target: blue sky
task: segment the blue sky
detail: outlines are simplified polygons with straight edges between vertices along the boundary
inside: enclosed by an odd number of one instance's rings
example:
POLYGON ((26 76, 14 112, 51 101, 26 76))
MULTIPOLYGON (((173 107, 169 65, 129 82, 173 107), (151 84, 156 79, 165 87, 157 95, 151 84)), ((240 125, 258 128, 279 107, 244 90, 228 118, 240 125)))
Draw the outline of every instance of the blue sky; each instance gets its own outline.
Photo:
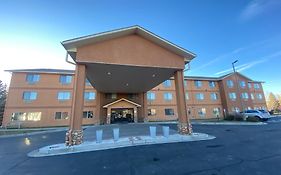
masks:
POLYGON ((167 1, 163 0, 133 1, 126 0, 114 1, 100 1, 88 0, 74 1, 51 0, 47 1, 31 0, 11 0, 0 2, 0 44, 1 60, 8 60, 0 64, 0 79, 9 82, 9 74, 2 72, 6 69, 25 68, 74 68, 64 62, 65 51, 59 42, 71 38, 133 25, 137 24, 168 40, 197 54, 196 58, 191 62, 191 70, 187 71, 186 75, 215 76, 220 76, 231 71, 231 63, 237 59, 239 60, 236 66, 239 71, 252 79, 265 81, 264 88, 266 92, 271 91, 275 93, 281 93, 280 67, 281 63, 281 0, 237 0, 233 1, 223 0, 179 0, 167 1))

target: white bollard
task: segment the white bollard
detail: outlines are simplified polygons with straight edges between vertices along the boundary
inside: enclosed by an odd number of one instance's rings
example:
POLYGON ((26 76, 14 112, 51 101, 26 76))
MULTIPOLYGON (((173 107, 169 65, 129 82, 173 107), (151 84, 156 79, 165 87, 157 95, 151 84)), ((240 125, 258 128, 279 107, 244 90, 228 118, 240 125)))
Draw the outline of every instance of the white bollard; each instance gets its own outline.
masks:
POLYGON ((96 141, 97 143, 101 143, 102 141, 103 130, 96 130, 96 141))
POLYGON ((169 126, 163 126, 162 128, 164 137, 168 138, 169 136, 169 126))
POLYGON ((114 140, 115 142, 119 140, 119 128, 114 128, 113 130, 113 134, 114 140))
POLYGON ((152 126, 148 127, 150 128, 150 137, 155 138, 156 138, 156 126, 152 126))

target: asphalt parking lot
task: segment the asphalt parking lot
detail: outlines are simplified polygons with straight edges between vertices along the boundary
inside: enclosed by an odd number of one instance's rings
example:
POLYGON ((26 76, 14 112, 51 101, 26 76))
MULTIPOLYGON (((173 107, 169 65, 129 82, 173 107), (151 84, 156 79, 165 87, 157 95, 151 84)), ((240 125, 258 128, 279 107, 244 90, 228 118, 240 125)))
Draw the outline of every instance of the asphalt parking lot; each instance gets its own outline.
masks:
MULTIPOLYGON (((273 121, 269 120, 267 125, 250 126, 228 125, 193 125, 194 131, 205 133, 216 136, 216 139, 205 141, 182 143, 178 143, 132 147, 93 152, 89 152, 50 157, 34 158, 27 157, 27 153, 34 150, 47 145, 64 142, 65 131, 27 136, 0 138, 0 174, 6 175, 27 174, 99 174, 120 174, 124 175, 129 174, 135 175, 152 174, 204 174, 208 175, 257 174, 280 174, 281 160, 281 119, 276 117, 273 121)), ((176 125, 171 123, 170 127, 176 129, 176 125)))

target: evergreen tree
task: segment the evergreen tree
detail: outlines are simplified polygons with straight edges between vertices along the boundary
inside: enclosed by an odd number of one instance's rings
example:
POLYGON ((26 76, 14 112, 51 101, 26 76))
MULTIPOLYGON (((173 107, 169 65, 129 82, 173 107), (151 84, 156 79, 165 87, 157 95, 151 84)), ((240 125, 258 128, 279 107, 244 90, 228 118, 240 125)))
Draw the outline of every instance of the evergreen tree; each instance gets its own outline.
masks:
POLYGON ((5 105, 7 96, 7 91, 6 87, 7 88, 5 84, 0 80, 0 126, 2 123, 4 112, 5 105))

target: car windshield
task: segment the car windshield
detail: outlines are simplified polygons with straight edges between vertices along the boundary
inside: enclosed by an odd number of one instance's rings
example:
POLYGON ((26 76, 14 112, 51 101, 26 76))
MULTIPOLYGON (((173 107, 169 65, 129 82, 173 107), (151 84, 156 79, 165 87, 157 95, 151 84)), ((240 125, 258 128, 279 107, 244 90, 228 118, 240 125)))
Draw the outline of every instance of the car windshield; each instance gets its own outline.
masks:
POLYGON ((258 110, 263 113, 267 113, 267 111, 265 110, 258 110))

